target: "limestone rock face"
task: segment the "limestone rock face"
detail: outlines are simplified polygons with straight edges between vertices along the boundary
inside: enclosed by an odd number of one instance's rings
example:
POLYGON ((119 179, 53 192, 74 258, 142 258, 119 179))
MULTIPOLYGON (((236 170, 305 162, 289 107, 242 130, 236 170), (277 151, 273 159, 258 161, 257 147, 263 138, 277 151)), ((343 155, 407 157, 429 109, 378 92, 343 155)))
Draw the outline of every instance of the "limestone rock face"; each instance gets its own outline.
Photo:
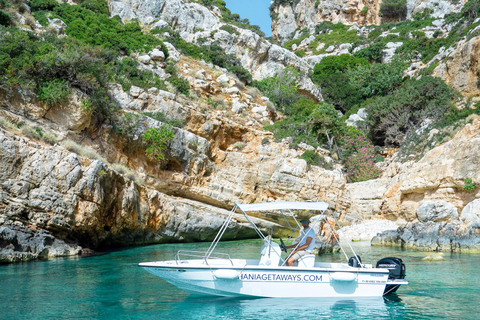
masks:
POLYGON ((431 16, 435 18, 444 18, 446 14, 453 12, 459 12, 467 1, 466 0, 454 1, 454 2, 446 0, 435 1, 429 0, 407 0, 407 19, 409 19, 417 12, 422 12, 426 9, 431 10, 431 16))
POLYGON ((66 243, 65 241, 56 239, 48 232, 44 230, 35 231, 21 225, 15 224, 0 227, 0 263, 13 262, 17 262, 38 259, 52 257, 78 255, 81 251, 81 247, 75 244, 66 243))
POLYGON ((148 22, 160 19, 166 22, 170 25, 176 25, 180 30, 191 33, 196 29, 202 29, 209 32, 218 27, 219 18, 205 7, 197 3, 192 3, 181 0, 156 0, 152 1, 130 0, 109 0, 109 9, 112 16, 118 15, 123 19, 133 19, 137 18, 143 23, 148 24, 148 22))
POLYGON ((430 221, 437 222, 445 220, 456 220, 458 217, 458 211, 456 207, 452 204, 445 201, 422 201, 418 206, 416 212, 418 220, 422 222, 426 222, 430 221))
MULTIPOLYGON (((357 221, 370 218, 377 219, 384 218, 392 220, 404 220, 405 222, 418 220, 422 221, 439 220, 458 221, 457 214, 465 207, 479 196, 478 189, 470 192, 463 191, 464 179, 472 179, 476 184, 480 179, 479 173, 480 163, 477 159, 480 149, 480 120, 476 120, 471 124, 469 124, 456 134, 454 138, 448 142, 429 151, 422 159, 415 163, 409 162, 403 164, 393 163, 384 168, 383 178, 359 183, 347 184, 339 206, 342 210, 346 220, 357 221), (444 201, 442 206, 445 210, 428 210, 437 207, 431 202, 439 204, 439 201, 444 201), (419 209, 419 204, 424 203, 419 209)), ((461 213, 459 218, 463 221, 461 213)), ((465 214, 470 211, 466 209, 465 214)))
MULTIPOLYGON (((294 1, 279 5, 274 3, 272 14, 272 36, 283 43, 293 38, 296 31, 306 28, 312 30, 320 23, 324 21, 329 21, 333 23, 342 23, 348 25, 355 24, 359 26, 364 26, 373 24, 388 23, 386 19, 382 19, 379 15, 381 0, 302 0, 298 1, 294 1)), ((448 0, 432 1, 434 0, 407 0, 407 19, 410 19, 417 12, 423 12, 426 8, 432 11, 432 17, 438 18, 442 18, 447 14, 453 12, 459 12, 466 1, 462 0, 453 3, 448 0)))
POLYGON ((143 23, 148 22, 147 18, 160 19, 166 22, 173 28, 178 31, 184 40, 195 43, 199 37, 203 39, 205 46, 215 42, 223 48, 226 53, 235 55, 240 61, 243 67, 247 69, 255 80, 260 80, 264 78, 273 76, 276 72, 288 66, 298 68, 305 75, 305 79, 300 82, 299 87, 313 98, 319 101, 323 99, 320 91, 307 76, 310 67, 308 63, 290 51, 277 45, 272 44, 252 31, 240 28, 234 27, 239 34, 232 34, 219 28, 224 24, 215 14, 199 4, 186 2, 182 0, 154 0, 146 2, 137 0, 110 0, 109 4, 112 16, 118 15, 123 19, 131 19, 136 18, 143 23))
POLYGON ((380 24, 380 18, 378 17, 379 1, 375 0, 300 0, 301 1, 279 5, 274 5, 272 13, 272 36, 276 38, 283 43, 293 38, 295 31, 306 28, 312 30, 318 24, 324 21, 329 21, 333 23, 354 24, 361 25, 380 24))
POLYGON ((471 227, 471 225, 458 222, 434 222, 430 221, 425 223, 418 222, 399 227, 397 230, 389 230, 379 234, 372 239, 372 245, 380 245, 398 247, 417 250, 428 251, 475 252, 480 252, 480 228, 471 227))
MULTIPOLYGON (((94 248, 111 245, 127 245, 165 242, 173 239, 190 241, 211 240, 227 215, 228 211, 192 201, 165 195, 155 190, 143 187, 97 160, 93 161, 82 158, 61 148, 47 147, 13 135, 0 128, 0 262, 24 261, 39 258, 77 254, 85 247, 94 248), (66 238, 73 240, 77 243, 67 242, 66 238)), ((255 233, 240 216, 232 221, 225 235, 225 239, 251 237, 255 233)), ((259 221, 262 228, 275 226, 275 224, 259 221)))
POLYGON ((279 199, 290 201, 320 200, 325 201, 335 208, 341 189, 345 183, 342 173, 337 171, 328 171, 319 167, 308 167, 304 160, 298 158, 298 152, 279 145, 272 145, 258 146, 258 152, 245 153, 235 152, 229 152, 225 154, 217 154, 217 167, 214 174, 205 179, 202 184, 192 186, 191 191, 204 197, 214 199, 220 203, 233 205, 234 202, 239 202, 247 203, 273 201, 279 199))
POLYGON ((465 206, 461 213, 461 221, 469 223, 476 227, 480 227, 480 199, 476 199, 465 206))
POLYGON ((467 41, 460 42, 452 53, 446 58, 446 62, 440 64, 435 70, 434 75, 440 77, 457 90, 468 96, 476 96, 480 95, 480 91, 477 84, 477 73, 480 69, 479 61, 480 63, 480 37, 477 36, 467 41))

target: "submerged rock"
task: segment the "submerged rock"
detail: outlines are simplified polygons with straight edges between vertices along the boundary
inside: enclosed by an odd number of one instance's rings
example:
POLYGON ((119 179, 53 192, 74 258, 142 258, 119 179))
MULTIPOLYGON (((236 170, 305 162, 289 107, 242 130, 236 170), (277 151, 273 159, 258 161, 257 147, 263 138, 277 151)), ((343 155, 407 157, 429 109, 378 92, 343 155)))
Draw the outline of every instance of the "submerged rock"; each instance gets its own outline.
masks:
POLYGON ((433 253, 423 258, 422 260, 427 261, 439 261, 444 260, 443 254, 439 253, 433 253))

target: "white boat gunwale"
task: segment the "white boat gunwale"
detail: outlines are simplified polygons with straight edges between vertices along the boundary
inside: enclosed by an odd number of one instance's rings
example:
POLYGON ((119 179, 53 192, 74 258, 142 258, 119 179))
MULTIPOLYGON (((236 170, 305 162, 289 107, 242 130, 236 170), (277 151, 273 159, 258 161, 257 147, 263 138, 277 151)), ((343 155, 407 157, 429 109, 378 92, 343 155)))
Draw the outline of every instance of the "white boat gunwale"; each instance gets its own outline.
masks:
POLYGON ((332 269, 317 267, 308 268, 300 267, 296 267, 292 271, 292 267, 278 267, 274 269, 263 268, 257 268, 253 266, 247 268, 237 267, 213 267, 209 268, 195 267, 184 267, 176 266, 178 267, 162 266, 140 265, 140 267, 145 268, 165 269, 180 270, 187 270, 185 269, 194 270, 222 270, 224 269, 242 271, 288 271, 294 273, 306 271, 319 272, 336 272, 353 273, 372 274, 376 274, 383 273, 388 274, 388 272, 378 271, 371 271, 358 268, 358 270, 332 269))

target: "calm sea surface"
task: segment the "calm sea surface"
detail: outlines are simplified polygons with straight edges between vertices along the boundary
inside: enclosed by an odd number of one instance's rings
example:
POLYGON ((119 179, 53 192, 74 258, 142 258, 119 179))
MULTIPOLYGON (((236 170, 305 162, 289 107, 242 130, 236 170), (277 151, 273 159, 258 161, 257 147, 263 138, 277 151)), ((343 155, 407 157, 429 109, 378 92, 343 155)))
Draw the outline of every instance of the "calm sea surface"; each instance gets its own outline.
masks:
MULTIPOLYGON (((444 261, 428 262, 420 260, 428 253, 401 251, 396 249, 371 247, 366 243, 352 243, 364 263, 374 263, 382 257, 395 256, 402 258, 407 266, 407 278, 411 284, 400 288, 397 294, 384 299, 325 301, 317 299, 270 299, 195 298, 136 266, 140 262, 172 259, 178 249, 206 250, 210 243, 190 243, 147 246, 111 252, 103 255, 71 259, 62 259, 0 266, 0 319, 215 319, 412 319, 480 319, 480 255, 446 254, 444 261)), ((258 258, 261 241, 236 241, 220 243, 218 251, 227 252, 234 258, 258 258)), ((318 256, 317 261, 343 261, 341 254, 318 256)))

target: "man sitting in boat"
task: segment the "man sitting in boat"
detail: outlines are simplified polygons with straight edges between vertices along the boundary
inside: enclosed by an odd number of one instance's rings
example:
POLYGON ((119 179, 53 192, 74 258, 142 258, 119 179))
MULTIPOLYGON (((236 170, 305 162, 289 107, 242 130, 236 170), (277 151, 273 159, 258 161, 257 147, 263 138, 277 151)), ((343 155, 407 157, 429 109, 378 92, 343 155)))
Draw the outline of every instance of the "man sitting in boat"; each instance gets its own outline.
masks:
POLYGON ((287 260, 286 265, 289 266, 294 266, 294 262, 298 261, 302 257, 306 255, 311 254, 314 248, 315 244, 315 231, 309 227, 309 221, 305 219, 301 221, 303 229, 300 236, 301 240, 299 246, 297 242, 297 244, 286 246, 287 249, 298 247, 291 253, 291 257, 287 260))

